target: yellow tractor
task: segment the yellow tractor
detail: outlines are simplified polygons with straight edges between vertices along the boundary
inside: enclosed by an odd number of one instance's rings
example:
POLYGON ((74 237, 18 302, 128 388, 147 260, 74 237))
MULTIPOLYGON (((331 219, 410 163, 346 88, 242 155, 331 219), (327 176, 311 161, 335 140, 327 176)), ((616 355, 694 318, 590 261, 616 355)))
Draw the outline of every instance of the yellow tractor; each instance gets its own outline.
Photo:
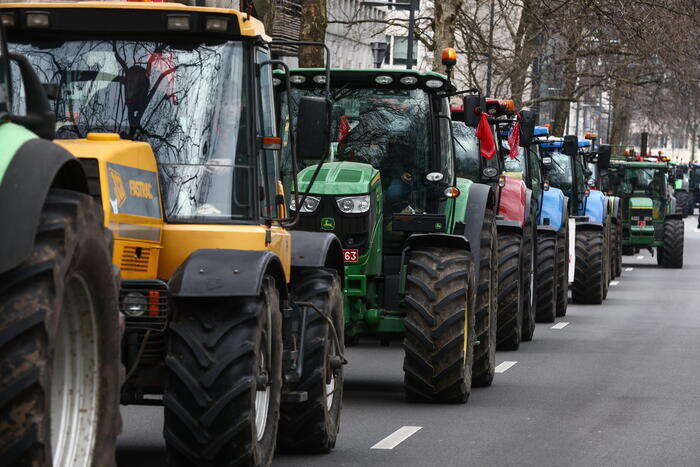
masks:
MULTIPOLYGON (((103 207, 104 223, 114 235, 113 261, 120 271, 119 311, 125 323, 121 348, 126 377, 121 392, 121 404, 164 405, 164 435, 169 463, 176 465, 269 465, 276 447, 284 451, 327 452, 334 446, 339 426, 342 392, 343 336, 342 249, 332 233, 291 231, 280 174, 282 141, 277 132, 274 105, 270 41, 258 19, 232 9, 194 7, 171 3, 121 2, 0 4, 0 18, 6 29, 10 52, 25 57, 36 72, 48 96, 46 113, 55 113, 55 142, 80 160, 87 191, 103 207)), ((330 105, 326 98, 310 97, 302 101, 295 142, 307 159, 323 161, 328 144, 330 105)), ((100 436, 65 441, 68 453, 83 453, 80 461, 64 457, 67 465, 87 465, 105 457, 98 451, 100 436)), ((36 427, 38 435, 17 454, 18 461, 36 458, 52 441, 47 425, 36 427)), ((20 80, 13 79, 13 108, 18 112, 33 105, 20 80)), ((99 433, 103 408, 97 393, 93 433, 99 433)), ((49 402, 46 417, 36 419, 54 426, 49 402)))

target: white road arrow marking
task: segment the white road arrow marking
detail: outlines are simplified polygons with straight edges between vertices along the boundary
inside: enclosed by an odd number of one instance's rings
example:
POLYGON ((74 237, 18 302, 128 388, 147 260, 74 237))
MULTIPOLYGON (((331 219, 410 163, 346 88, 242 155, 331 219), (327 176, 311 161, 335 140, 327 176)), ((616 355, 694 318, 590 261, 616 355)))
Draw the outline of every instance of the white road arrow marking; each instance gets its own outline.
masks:
POLYGON ((517 361, 505 361, 497 365, 495 369, 495 373, 503 373, 509 369, 517 363, 517 361))
POLYGON ((421 429, 423 428, 419 426, 403 426, 394 432, 377 443, 369 449, 378 449, 391 450, 421 429))
POLYGON ((628 272, 633 270, 633 268, 631 267, 629 267, 624 270, 628 272))
POLYGON ((570 323, 568 322, 559 322, 551 327, 551 329, 555 329, 557 330, 562 329, 568 325, 570 323))

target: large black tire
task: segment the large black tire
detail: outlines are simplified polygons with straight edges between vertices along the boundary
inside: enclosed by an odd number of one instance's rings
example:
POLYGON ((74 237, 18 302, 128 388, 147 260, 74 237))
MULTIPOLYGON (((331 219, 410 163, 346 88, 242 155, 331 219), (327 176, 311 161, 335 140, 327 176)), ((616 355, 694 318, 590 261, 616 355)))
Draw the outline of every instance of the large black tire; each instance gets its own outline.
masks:
POLYGON ((171 465, 212 465, 221 466, 244 465, 270 465, 274 452, 278 426, 282 378, 282 338, 279 293, 271 276, 264 276, 260 296, 175 303, 175 313, 170 325, 170 336, 166 358, 167 380, 164 395, 165 418, 164 431, 168 460, 171 465), (268 391, 269 403, 265 418, 256 416, 256 395, 261 386, 268 391), (258 435, 256 427, 264 422, 264 430, 258 435))
POLYGON ((557 278, 557 232, 540 232, 538 237, 537 246, 537 262, 535 278, 535 286, 537 291, 536 322, 547 323, 554 322, 556 316, 558 295, 557 291, 558 287, 557 278))
POLYGON ((692 212, 692 197, 690 193, 686 191, 680 190, 676 191, 674 195, 677 201, 678 212, 681 213, 683 218, 689 216, 692 212))
POLYGON ((474 353, 474 362, 472 372, 472 386, 482 387, 491 385, 495 372, 495 359, 497 332, 497 299, 498 287, 497 234, 494 214, 491 209, 486 209, 480 239, 480 265, 479 284, 476 297, 475 330, 477 343, 474 353))
POLYGON ((293 281, 293 300, 299 302, 312 302, 333 324, 332 328, 327 320, 311 307, 306 308, 307 322, 304 350, 303 372, 300 381, 284 389, 291 391, 306 391, 308 395, 307 401, 299 403, 282 403, 280 420, 278 446, 283 452, 308 453, 328 453, 335 445, 340 424, 343 389, 343 371, 341 363, 344 352, 344 326, 342 290, 337 272, 324 269, 303 270, 293 281))
POLYGON ((609 216, 606 220, 604 227, 604 247, 603 251, 604 269, 603 292, 603 300, 606 299, 608 294, 610 281, 612 280, 612 265, 611 242, 611 224, 609 216))
POLYGON ((16 466, 75 465, 87 462, 91 465, 115 465, 115 442, 121 427, 119 400, 123 370, 120 359, 120 334, 117 285, 117 276, 111 262, 112 238, 110 231, 104 228, 100 209, 89 196, 67 190, 51 189, 46 199, 37 232, 33 252, 22 264, 0 276, 0 441, 0 464, 16 466), (58 450, 52 437, 52 426, 70 440, 83 439, 91 426, 94 436, 68 457, 68 445, 58 450), (74 369, 83 369, 77 380, 85 382, 81 392, 67 379, 59 380, 61 359, 70 359, 74 369), (60 405, 53 402, 62 396, 76 404, 70 412, 75 418, 58 429, 60 405), (82 364, 70 357, 80 353, 82 364))
POLYGON ((524 226, 523 244, 521 258, 521 296, 522 322, 521 341, 528 342, 532 340, 534 334, 536 318, 535 319, 537 298, 534 275, 535 263, 537 260, 537 244, 536 225, 535 220, 531 218, 524 226))
POLYGON ((684 224, 682 219, 667 219, 664 225, 664 233, 663 246, 657 249, 657 258, 658 264, 664 268, 683 268, 684 234, 684 224))
POLYGON ((498 271, 498 291, 497 350, 518 350, 521 341, 522 324, 521 275, 520 269, 521 261, 521 250, 522 238, 519 233, 507 231, 498 232, 498 258, 499 262, 498 271))
POLYGON ((413 402, 466 403, 472 384, 472 373, 475 339, 475 282, 473 261, 468 253, 460 249, 427 247, 420 250, 411 251, 407 268, 405 301, 408 306, 405 321, 406 331, 403 344, 405 353, 404 362, 404 386, 407 400, 413 402))
POLYGON ((603 300, 604 284, 605 279, 604 234, 603 230, 576 230, 576 249, 575 272, 572 288, 572 299, 574 303, 589 304, 601 304, 603 300))
POLYGON ((556 268, 557 278, 557 293, 556 316, 561 317, 565 316, 568 307, 569 285, 569 235, 568 226, 566 226, 558 233, 557 246, 556 268))

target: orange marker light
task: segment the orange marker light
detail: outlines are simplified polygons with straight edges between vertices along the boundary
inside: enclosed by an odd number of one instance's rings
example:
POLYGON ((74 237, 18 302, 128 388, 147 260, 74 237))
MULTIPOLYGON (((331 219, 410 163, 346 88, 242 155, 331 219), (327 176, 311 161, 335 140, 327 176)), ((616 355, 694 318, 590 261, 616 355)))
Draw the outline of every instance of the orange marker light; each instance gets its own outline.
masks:
POLYGON ((148 293, 148 300, 149 304, 148 308, 149 312, 149 316, 156 317, 159 315, 159 310, 160 292, 155 290, 149 290, 148 293))
POLYGON ((593 132, 587 132, 584 134, 584 138, 587 139, 591 140, 593 139, 597 139, 598 136, 597 133, 593 132))
POLYGON ((441 60, 443 65, 447 67, 451 67, 456 65, 457 59, 457 54, 455 48, 444 48, 441 53, 441 60))
POLYGON ((460 190, 456 187, 449 187, 444 190, 444 195, 448 198, 454 198, 459 197, 460 193, 460 190))
POLYGON ((515 111, 516 109, 515 103, 514 100, 509 99, 507 100, 499 100, 499 104, 507 111, 515 111))

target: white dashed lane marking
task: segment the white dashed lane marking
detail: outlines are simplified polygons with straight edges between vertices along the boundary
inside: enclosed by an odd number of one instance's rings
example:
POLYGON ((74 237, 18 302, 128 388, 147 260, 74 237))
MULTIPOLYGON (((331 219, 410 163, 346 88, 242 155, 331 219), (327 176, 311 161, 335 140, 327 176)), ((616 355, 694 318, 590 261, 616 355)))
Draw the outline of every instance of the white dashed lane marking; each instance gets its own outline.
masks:
POLYGON ((517 361, 505 361, 497 365, 495 369, 495 373, 503 373, 509 369, 517 363, 517 361))
POLYGON ((391 450, 414 434, 423 427, 417 426, 403 426, 394 432, 377 443, 369 449, 376 449, 391 450))
POLYGON ((615 286, 619 284, 619 281, 611 281, 610 284, 610 286, 615 286))
POLYGON ((557 330, 562 329, 568 325, 570 323, 568 322, 559 322, 551 327, 551 329, 555 329, 557 330))
POLYGON ((631 267, 629 267, 624 270, 628 272, 633 270, 633 268, 631 267))

